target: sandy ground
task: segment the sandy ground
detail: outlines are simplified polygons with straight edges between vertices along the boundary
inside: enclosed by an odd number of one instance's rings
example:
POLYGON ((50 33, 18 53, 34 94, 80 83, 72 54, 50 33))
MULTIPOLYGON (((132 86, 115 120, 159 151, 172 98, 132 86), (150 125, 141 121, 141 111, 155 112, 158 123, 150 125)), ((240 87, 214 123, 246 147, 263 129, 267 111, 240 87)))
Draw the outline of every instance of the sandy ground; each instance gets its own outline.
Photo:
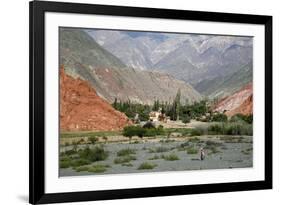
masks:
POLYGON ((165 128, 191 128, 206 127, 214 123, 210 122, 204 122, 193 120, 190 121, 190 123, 182 123, 182 121, 173 121, 169 120, 169 121, 165 123, 161 122, 158 123, 163 126, 165 128))

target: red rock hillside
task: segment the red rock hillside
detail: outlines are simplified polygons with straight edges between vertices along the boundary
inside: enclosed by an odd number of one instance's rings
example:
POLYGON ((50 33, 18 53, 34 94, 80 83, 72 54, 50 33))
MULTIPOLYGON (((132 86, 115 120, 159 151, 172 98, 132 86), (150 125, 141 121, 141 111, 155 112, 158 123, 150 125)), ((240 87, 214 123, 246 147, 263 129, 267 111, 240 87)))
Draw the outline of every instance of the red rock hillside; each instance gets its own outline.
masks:
POLYGON ((253 113, 253 87, 251 83, 250 83, 232 95, 221 100, 215 107, 214 111, 223 112, 225 111, 226 116, 232 116, 238 113, 245 114, 243 115, 248 115, 253 113))
POLYGON ((116 110, 107 102, 98 96, 95 90, 86 82, 80 79, 75 79, 69 76, 64 72, 63 66, 60 70, 60 127, 61 131, 98 131, 121 130, 125 126, 131 123, 126 115, 116 110))

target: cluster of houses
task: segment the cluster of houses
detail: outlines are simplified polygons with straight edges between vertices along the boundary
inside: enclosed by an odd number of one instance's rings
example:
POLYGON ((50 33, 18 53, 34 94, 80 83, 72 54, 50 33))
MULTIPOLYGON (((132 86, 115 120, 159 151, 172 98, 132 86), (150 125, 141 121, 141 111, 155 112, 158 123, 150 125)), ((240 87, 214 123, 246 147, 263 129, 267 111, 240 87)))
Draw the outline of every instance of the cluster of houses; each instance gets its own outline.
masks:
POLYGON ((162 113, 161 110, 161 109, 158 111, 153 111, 149 113, 149 120, 153 122, 159 122, 157 121, 164 122, 166 123, 169 119, 169 117, 164 114, 166 113, 162 113))
MULTIPOLYGON (((170 120, 170 117, 165 115, 166 114, 161 112, 163 111, 160 109, 157 111, 151 111, 149 114, 149 121, 152 122, 156 123, 158 122, 162 122, 166 123, 168 123, 166 122, 170 120)), ((137 124, 138 123, 140 123, 139 116, 139 115, 137 112, 133 120, 133 122, 137 124)))

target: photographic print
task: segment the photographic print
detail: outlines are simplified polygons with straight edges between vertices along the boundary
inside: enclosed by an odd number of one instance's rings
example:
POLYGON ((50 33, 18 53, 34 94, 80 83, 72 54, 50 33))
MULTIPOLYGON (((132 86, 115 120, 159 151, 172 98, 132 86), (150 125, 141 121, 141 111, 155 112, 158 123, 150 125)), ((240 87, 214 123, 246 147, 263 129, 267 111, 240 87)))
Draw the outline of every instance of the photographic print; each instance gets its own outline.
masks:
POLYGON ((173 33, 146 31, 112 30, 93 28, 81 28, 59 27, 59 107, 60 134, 59 143, 59 173, 61 177, 70 176, 175 171, 218 169, 253 168, 253 109, 253 36, 218 35, 209 33, 204 34, 196 33, 173 33))
POLYGON ((272 189, 272 16, 212 12, 117 6, 61 2, 31 1, 30 6, 29 59, 30 63, 29 76, 30 99, 29 110, 29 202, 35 204, 164 196, 268 189, 272 189))

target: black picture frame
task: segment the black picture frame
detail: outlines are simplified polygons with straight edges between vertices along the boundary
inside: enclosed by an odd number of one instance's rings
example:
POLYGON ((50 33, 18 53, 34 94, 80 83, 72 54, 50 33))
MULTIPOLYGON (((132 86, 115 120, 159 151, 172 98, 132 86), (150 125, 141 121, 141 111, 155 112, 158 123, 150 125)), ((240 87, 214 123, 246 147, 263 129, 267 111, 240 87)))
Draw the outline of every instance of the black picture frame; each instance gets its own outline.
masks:
POLYGON ((29 38, 30 46, 30 86, 30 100, 29 115, 30 129, 29 127, 30 136, 29 153, 30 151, 29 180, 29 203, 36 204, 83 201, 115 199, 162 196, 222 192, 253 190, 268 189, 272 188, 272 16, 239 14, 193 11, 132 7, 99 5, 40 1, 34 1, 30 3, 29 11, 30 13, 30 40, 29 38), (202 21, 253 24, 265 25, 265 128, 265 133, 259 133, 265 137, 265 180, 261 181, 253 181, 229 183, 205 184, 159 187, 126 189, 99 191, 94 191, 63 193, 45 193, 45 163, 44 159, 45 147, 44 139, 45 127, 45 73, 44 67, 45 61, 44 56, 45 22, 45 12, 53 12, 106 15, 117 16, 144 17, 170 19, 195 20, 202 21))

